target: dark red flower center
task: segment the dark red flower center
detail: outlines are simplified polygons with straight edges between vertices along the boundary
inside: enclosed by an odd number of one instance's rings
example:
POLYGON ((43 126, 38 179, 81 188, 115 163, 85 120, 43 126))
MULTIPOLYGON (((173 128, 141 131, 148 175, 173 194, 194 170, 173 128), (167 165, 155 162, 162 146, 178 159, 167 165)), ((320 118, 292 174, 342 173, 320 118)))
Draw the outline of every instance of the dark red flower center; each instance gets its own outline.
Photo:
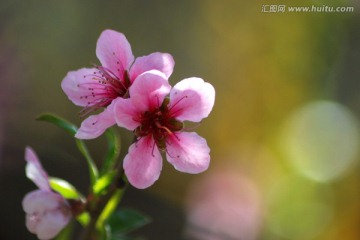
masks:
POLYGON ((141 123, 140 126, 135 129, 135 136, 140 137, 146 136, 151 134, 153 137, 157 145, 161 150, 165 150, 166 146, 166 140, 168 136, 174 134, 174 132, 182 130, 183 126, 183 123, 177 120, 171 116, 170 110, 168 107, 169 99, 165 97, 165 99, 161 106, 149 111, 144 112, 140 117, 139 122, 141 123))

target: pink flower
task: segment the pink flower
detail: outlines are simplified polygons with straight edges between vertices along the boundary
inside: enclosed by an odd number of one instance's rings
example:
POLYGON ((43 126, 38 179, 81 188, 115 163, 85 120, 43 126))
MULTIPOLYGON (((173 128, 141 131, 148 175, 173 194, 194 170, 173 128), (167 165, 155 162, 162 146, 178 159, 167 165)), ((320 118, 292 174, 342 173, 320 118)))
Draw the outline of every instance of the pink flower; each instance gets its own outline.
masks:
POLYGON ((243 174, 236 164, 227 165, 214 168, 191 186, 187 199, 187 219, 186 234, 189 239, 207 240, 239 239, 244 240, 254 240, 259 239, 259 234, 261 230, 263 218, 263 205, 261 196, 257 185, 243 174))
POLYGON ((96 53, 101 65, 93 68, 83 68, 76 71, 70 71, 63 80, 61 85, 63 90, 71 101, 76 105, 84 107, 80 114, 84 116, 101 108, 106 108, 103 112, 89 117, 82 122, 81 126, 76 135, 77 138, 84 139, 90 139, 98 137, 108 128, 115 124, 112 108, 114 101, 120 98, 128 98, 128 94, 129 88, 140 74, 153 69, 161 71, 168 78, 172 73, 174 65, 174 60, 170 54, 157 52, 146 56, 140 57, 135 60, 129 43, 123 34, 112 30, 104 30, 101 34, 97 42, 96 53))
POLYGON ((179 171, 190 173, 199 173, 208 169, 210 158, 210 151, 205 139, 201 137, 194 132, 183 132, 183 121, 187 121, 198 122, 207 117, 211 111, 214 104, 215 96, 215 91, 211 84, 205 82, 199 78, 191 78, 185 79, 176 84, 172 90, 165 75, 159 71, 154 70, 143 73, 139 76, 130 89, 130 99, 119 99, 114 106, 116 123, 120 126, 134 131, 139 140, 130 146, 129 151, 124 160, 124 169, 130 183, 137 188, 146 188, 153 184, 159 177, 162 167, 162 158, 159 150, 165 151, 167 160, 179 171), (170 93, 169 99, 165 97, 170 93))
POLYGON ((39 188, 39 190, 32 191, 25 196, 22 203, 26 216, 26 226, 31 233, 37 234, 37 237, 42 240, 52 239, 67 225, 71 218, 71 212, 70 207, 66 200, 60 195, 54 192, 52 192, 50 187, 47 173, 43 169, 35 153, 31 148, 27 147, 26 149, 25 158, 27 162, 26 171, 27 177, 33 181, 39 188))

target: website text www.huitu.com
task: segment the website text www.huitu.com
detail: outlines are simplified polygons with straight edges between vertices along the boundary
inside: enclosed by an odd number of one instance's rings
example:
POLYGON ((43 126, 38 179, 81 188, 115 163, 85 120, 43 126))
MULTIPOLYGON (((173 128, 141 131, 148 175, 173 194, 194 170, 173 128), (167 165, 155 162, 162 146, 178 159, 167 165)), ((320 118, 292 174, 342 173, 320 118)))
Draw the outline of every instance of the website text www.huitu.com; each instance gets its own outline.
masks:
POLYGON ((297 6, 277 5, 262 5, 261 10, 261 12, 266 13, 283 13, 288 12, 299 13, 303 12, 316 13, 349 13, 354 12, 354 7, 350 6, 329 6, 325 5, 319 6, 311 5, 313 6, 297 6))

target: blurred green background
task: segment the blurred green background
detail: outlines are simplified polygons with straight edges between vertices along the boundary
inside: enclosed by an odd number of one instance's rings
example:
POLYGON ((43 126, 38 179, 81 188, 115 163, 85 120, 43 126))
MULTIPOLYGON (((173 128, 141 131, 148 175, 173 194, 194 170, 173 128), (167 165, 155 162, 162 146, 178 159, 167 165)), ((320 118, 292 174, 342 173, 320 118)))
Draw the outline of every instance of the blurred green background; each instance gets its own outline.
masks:
MULTIPOLYGON (((77 124, 81 122, 77 114, 81 110, 70 102, 60 88, 61 81, 68 71, 98 63, 95 54, 96 41, 102 31, 108 28, 123 32, 130 42, 135 57, 158 51, 171 53, 175 60, 175 70, 169 81, 174 84, 184 78, 194 76, 201 77, 215 86, 217 96, 213 112, 196 130, 209 141, 212 160, 210 168, 206 173, 193 176, 175 171, 170 164, 165 163, 160 179, 150 188, 144 191, 130 188, 123 204, 140 209, 155 220, 138 233, 148 239, 172 239, 311 240, 360 240, 360 201, 359 128, 360 106, 359 83, 360 67, 360 7, 357 1, 334 0, 290 1, 264 0, 249 1, 233 0, 218 1, 210 0, 125 0, 109 1, 1 0, 0 5, 0 160, 0 239, 36 239, 26 231, 21 203, 22 197, 36 187, 25 177, 24 147, 28 145, 34 148, 50 175, 67 179, 85 193, 88 182, 86 165, 77 150, 72 139, 64 132, 49 124, 35 121, 37 115, 44 112, 54 112, 77 124), (262 5, 280 5, 291 6, 352 6, 355 10, 351 13, 261 13, 262 5)), ((99 164, 106 147, 105 138, 88 141, 99 164)), ((118 130, 122 140, 122 157, 127 151, 131 134, 118 130)))

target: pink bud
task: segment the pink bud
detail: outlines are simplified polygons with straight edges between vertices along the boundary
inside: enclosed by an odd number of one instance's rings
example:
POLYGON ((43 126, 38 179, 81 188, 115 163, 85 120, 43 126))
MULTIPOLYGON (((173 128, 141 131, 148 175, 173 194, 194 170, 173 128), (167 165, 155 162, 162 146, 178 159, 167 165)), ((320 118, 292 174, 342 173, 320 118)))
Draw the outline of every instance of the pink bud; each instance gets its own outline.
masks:
POLYGON ((24 211, 26 212, 26 225, 28 229, 31 233, 37 234, 37 237, 41 240, 48 240, 54 238, 67 224, 71 218, 71 212, 70 207, 66 200, 60 195, 56 193, 50 191, 40 190, 36 190, 27 194, 24 198, 22 203, 24 211))

